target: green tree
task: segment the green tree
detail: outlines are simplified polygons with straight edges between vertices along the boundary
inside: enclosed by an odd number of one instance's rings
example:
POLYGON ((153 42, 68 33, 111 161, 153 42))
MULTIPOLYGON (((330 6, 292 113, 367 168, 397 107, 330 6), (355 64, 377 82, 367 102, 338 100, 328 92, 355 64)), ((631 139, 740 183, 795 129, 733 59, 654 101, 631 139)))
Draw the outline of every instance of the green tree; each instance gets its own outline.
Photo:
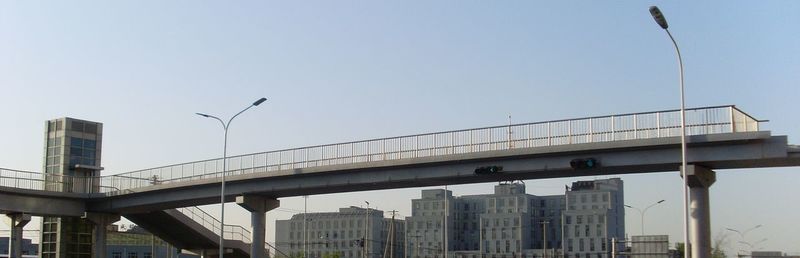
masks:
POLYGON ((329 252, 324 254, 323 253, 323 258, 341 258, 341 253, 339 252, 332 252, 334 253, 329 252))

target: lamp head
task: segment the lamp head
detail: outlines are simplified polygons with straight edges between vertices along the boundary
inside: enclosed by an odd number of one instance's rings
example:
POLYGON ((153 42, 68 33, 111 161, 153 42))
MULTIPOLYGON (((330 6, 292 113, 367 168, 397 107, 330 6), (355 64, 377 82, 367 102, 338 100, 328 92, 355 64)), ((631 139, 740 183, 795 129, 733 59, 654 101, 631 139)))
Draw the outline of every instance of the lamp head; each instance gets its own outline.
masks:
POLYGON ((666 20, 663 14, 659 9, 657 6, 650 6, 649 10, 654 19, 657 23, 662 29, 667 29, 668 25, 666 20))
POLYGON ((204 117, 208 117, 206 118, 211 117, 209 115, 201 113, 196 113, 196 114, 204 117))
POLYGON ((634 208, 632 206, 628 205, 624 205, 624 206, 630 208, 634 208))
POLYGON ((664 202, 666 200, 661 200, 657 202, 659 204, 664 202))
POLYGON ((261 97, 263 98, 261 98, 253 103, 253 106, 257 106, 267 100, 268 99, 261 97))

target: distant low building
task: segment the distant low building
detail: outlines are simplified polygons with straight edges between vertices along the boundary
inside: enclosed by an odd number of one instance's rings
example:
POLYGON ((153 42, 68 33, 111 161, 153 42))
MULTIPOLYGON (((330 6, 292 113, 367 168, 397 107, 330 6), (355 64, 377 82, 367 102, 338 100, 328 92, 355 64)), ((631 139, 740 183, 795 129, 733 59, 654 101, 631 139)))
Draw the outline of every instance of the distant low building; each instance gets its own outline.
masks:
POLYGON ((329 212, 297 214, 288 220, 276 220, 276 257, 303 257, 305 252, 308 254, 303 258, 325 258, 329 257, 346 258, 371 258, 386 257, 403 258, 404 234, 404 224, 402 220, 392 220, 384 217, 384 211, 354 207, 340 208, 338 212, 329 212), (391 230, 395 233, 390 235, 391 230))
POLYGON ((755 251, 751 252, 751 257, 754 258, 800 258, 800 255, 789 255, 782 253, 784 252, 776 251, 755 251))
POLYGON ((627 255, 637 258, 671 258, 669 248, 669 239, 667 235, 645 235, 643 236, 633 236, 631 239, 631 251, 627 255))
MULTIPOLYGON (((108 232, 106 242, 107 246, 106 257, 113 258, 169 258, 176 257, 179 250, 173 247, 168 243, 156 237, 138 227, 134 227, 128 231, 120 232, 108 232)), ((180 258, 200 257, 195 255, 181 254, 180 258)))

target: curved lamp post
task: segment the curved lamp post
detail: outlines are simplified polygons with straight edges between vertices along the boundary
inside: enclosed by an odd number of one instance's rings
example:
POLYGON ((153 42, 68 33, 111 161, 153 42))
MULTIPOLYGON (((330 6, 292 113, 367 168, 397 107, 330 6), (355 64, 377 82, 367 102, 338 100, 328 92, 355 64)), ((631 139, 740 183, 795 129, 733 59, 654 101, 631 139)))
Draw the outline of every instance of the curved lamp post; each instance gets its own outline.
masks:
POLYGON ((687 164, 686 157, 686 134, 685 127, 686 123, 685 116, 684 76, 683 64, 679 48, 674 38, 668 30, 668 24, 664 16, 656 6, 651 6, 649 10, 656 23, 665 31, 671 40, 675 48, 679 65, 680 95, 681 139, 681 175, 683 179, 683 189, 684 237, 685 248, 684 257, 689 258, 690 256, 691 244, 689 240, 688 209, 688 199, 689 199, 687 178, 685 174, 687 164))
MULTIPOLYGON (((740 244, 744 244, 749 246, 752 252, 753 246, 755 244, 749 244, 751 243, 747 242, 745 237, 750 231, 754 230, 763 226, 762 224, 759 224, 752 227, 742 231, 736 229, 730 228, 725 228, 726 230, 731 231, 737 233, 740 237, 741 241, 739 241, 740 244)), ((767 240, 766 238, 754 243, 757 244, 765 241, 767 240)))
POLYGON ((649 209, 652 207, 662 203, 666 201, 665 200, 661 200, 648 206, 644 209, 643 210, 629 205, 623 205, 626 207, 637 210, 640 213, 641 217, 641 235, 644 235, 644 217, 648 209, 649 209))
POLYGON ((249 106, 236 114, 229 119, 227 123, 218 117, 202 113, 196 113, 197 115, 209 118, 215 119, 221 123, 223 127, 224 131, 223 161, 223 169, 221 179, 221 184, 220 199, 221 211, 219 239, 219 258, 224 258, 224 237, 225 201, 225 175, 227 171, 227 139, 229 126, 233 119, 242 113, 249 109, 262 103, 268 99, 264 98, 260 98, 249 106))

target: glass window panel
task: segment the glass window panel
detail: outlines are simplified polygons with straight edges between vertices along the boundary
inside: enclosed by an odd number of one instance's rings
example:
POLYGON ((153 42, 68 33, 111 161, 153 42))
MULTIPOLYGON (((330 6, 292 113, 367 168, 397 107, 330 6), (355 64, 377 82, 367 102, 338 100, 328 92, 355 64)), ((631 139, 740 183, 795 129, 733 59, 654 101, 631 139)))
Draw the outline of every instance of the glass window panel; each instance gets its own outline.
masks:
POLYGON ((85 148, 92 149, 96 149, 96 141, 94 140, 84 140, 83 143, 83 147, 85 148))
POLYGON ((83 156, 83 150, 81 148, 75 147, 71 147, 70 150, 70 156, 74 157, 78 157, 83 156))
POLYGON ((70 157, 69 166, 72 167, 77 164, 80 164, 81 160, 81 159, 82 158, 78 157, 72 156, 74 157, 70 157))
POLYGON ((73 147, 82 147, 83 145, 83 140, 81 138, 71 137, 70 138, 70 145, 73 147))
POLYGON ((81 155, 85 158, 94 158, 95 156, 95 151, 93 150, 84 149, 83 151, 83 155, 81 155))
POLYGON ((84 123, 75 121, 74 120, 71 124, 71 130, 74 131, 83 132, 84 130, 84 123))

